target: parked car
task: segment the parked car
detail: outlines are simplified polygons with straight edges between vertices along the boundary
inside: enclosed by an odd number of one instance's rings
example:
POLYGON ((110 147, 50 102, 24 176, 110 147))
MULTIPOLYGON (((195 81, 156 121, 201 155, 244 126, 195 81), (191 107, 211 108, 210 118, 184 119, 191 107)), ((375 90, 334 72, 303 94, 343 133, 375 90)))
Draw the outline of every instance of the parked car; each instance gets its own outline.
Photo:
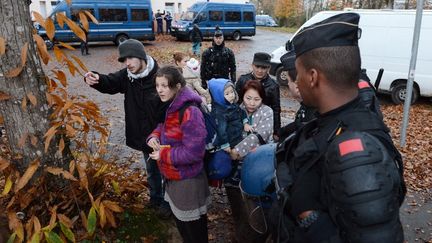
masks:
POLYGON ((255 17, 255 7, 252 3, 242 4, 207 2, 199 2, 194 4, 181 16, 180 20, 173 22, 171 29, 171 35, 175 37, 179 40, 185 40, 190 39, 190 34, 194 23, 198 25, 204 37, 212 37, 215 31, 215 27, 219 26, 225 37, 231 37, 235 40, 239 40, 244 36, 254 36, 256 32, 255 17))
MULTIPOLYGON (((87 10, 98 20, 99 24, 89 23, 88 41, 113 41, 117 45, 123 41, 130 38, 141 40, 155 40, 151 2, 150 0, 75 0, 69 5, 64 0, 56 5, 49 17, 53 19, 55 24, 55 41, 70 42, 76 42, 81 40, 69 29, 67 25, 60 27, 55 18, 57 13, 63 13, 73 21, 78 22, 78 12, 87 10)), ((52 47, 51 41, 47 38, 45 29, 39 27, 38 32, 46 41, 48 47, 52 47)))
POLYGON ((278 25, 274 19, 271 16, 267 15, 256 15, 256 25, 259 26, 275 27, 279 26, 278 25))
MULTIPOLYGON (((391 94, 393 102, 397 104, 404 102, 406 95, 406 85, 409 73, 413 35, 416 14, 415 10, 354 10, 347 11, 359 13, 360 17, 359 27, 361 28, 361 37, 359 41, 362 63, 362 68, 366 69, 369 76, 372 80, 377 76, 380 69, 383 68, 384 72, 380 83, 378 92, 391 94)), ((412 102, 415 102, 419 96, 432 97, 432 49, 430 45, 432 42, 432 10, 423 10, 423 16, 420 35, 417 60, 414 81, 412 102)), ((283 68, 280 62, 280 57, 286 53, 286 46, 281 46, 272 52, 271 66, 270 73, 275 76, 281 85, 286 85, 287 81, 287 73, 283 68)), ((318 13, 302 25, 294 34, 289 41, 304 27, 308 26, 337 14, 343 13, 343 11, 324 11, 318 13)))

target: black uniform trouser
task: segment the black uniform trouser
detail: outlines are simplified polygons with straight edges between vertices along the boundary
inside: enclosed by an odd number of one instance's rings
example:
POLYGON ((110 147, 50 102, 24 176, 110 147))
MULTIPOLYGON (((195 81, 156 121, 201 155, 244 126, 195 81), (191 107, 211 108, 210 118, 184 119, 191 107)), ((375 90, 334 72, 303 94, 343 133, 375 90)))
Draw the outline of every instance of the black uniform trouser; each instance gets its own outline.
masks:
POLYGON ((198 220, 190 221, 181 221, 174 217, 175 219, 176 224, 180 234, 182 237, 184 243, 207 243, 208 241, 207 215, 205 214, 206 215, 201 215, 201 216, 198 220))

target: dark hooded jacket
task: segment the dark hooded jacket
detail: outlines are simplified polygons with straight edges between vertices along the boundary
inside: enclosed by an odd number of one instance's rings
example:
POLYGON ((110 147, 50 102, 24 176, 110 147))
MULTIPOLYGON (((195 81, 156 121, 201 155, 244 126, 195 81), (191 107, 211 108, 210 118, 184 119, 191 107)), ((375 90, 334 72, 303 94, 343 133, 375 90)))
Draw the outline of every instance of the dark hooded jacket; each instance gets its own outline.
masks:
MULTIPOLYGON (((274 119, 274 124, 273 128, 274 130, 274 134, 278 134, 281 124, 280 111, 281 113, 280 97, 280 93, 279 84, 273 79, 269 75, 260 81, 263 87, 265 92, 265 96, 263 100, 263 103, 273 109, 273 113, 274 119)), ((241 93, 244 86, 247 81, 252 80, 256 80, 256 79, 252 72, 247 74, 241 75, 236 83, 236 90, 241 97, 243 97, 241 93)), ((241 102, 243 101, 238 101, 241 102)))
POLYGON ((214 146, 223 149, 229 147, 233 148, 235 146, 243 139, 242 135, 243 131, 243 126, 247 121, 247 116, 245 111, 236 103, 238 99, 238 94, 235 101, 232 105, 225 99, 224 94, 224 89, 231 84, 234 90, 234 85, 227 79, 213 79, 209 81, 209 90, 211 94, 212 98, 212 109, 211 114, 215 119, 217 127, 217 134, 216 139, 213 143, 214 146))
POLYGON ((234 83, 236 79, 236 66, 235 57, 233 51, 225 46, 225 42, 218 46, 213 40, 212 46, 205 50, 202 55, 201 66, 201 79, 205 88, 208 84, 204 83, 213 78, 221 78, 230 79, 234 83))
POLYGON ((130 79, 128 76, 127 69, 125 68, 117 72, 106 75, 102 74, 99 74, 99 83, 91 86, 93 88, 103 93, 112 94, 120 93, 124 94, 124 103, 126 131, 126 145, 134 149, 144 151, 145 153, 149 153, 153 150, 146 144, 146 137, 150 134, 160 121, 163 121, 163 118, 168 105, 162 102, 156 92, 155 83, 156 72, 158 69, 158 65, 156 61, 154 61, 154 66, 147 76, 139 79, 130 79))

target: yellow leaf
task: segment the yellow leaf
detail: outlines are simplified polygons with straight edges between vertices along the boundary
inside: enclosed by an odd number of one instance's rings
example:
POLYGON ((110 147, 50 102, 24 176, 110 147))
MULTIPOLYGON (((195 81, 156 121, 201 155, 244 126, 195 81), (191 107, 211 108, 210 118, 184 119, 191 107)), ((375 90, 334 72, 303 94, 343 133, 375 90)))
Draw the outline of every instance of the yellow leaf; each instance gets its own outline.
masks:
POLYGON ((15 188, 15 192, 17 192, 23 188, 28 182, 39 167, 40 163, 39 159, 34 159, 36 160, 32 161, 22 177, 19 180, 15 188))
POLYGON ((76 121, 80 123, 80 125, 84 125, 85 124, 84 120, 80 117, 78 116, 72 115, 70 116, 73 121, 76 121))
POLYGON ((73 55, 70 56, 79 64, 79 66, 86 72, 88 72, 88 69, 85 65, 77 56, 73 55))
POLYGON ((27 139, 28 135, 28 133, 26 133, 22 134, 22 135, 18 142, 18 147, 21 148, 23 147, 27 139))
POLYGON ((13 78, 18 76, 21 72, 23 68, 24 67, 20 66, 15 68, 11 70, 10 70, 5 73, 5 77, 9 78, 13 78))
POLYGON ((2 37, 0 37, 0 55, 1 55, 5 54, 6 46, 6 42, 4 38, 2 37))
POLYGON ((67 81, 66 74, 61 70, 59 70, 55 72, 56 74, 56 76, 57 78, 64 87, 67 87, 67 81))
POLYGON ((84 11, 87 16, 91 19, 93 23, 98 24, 99 24, 96 18, 87 10, 84 11))
POLYGON ((85 33, 76 23, 69 19, 65 19, 66 24, 67 24, 74 34, 79 38, 84 41, 86 41, 86 35, 85 33))
POLYGON ((31 239, 30 243, 39 243, 40 241, 40 232, 35 232, 31 238, 31 239))
POLYGON ((50 60, 50 56, 48 52, 47 47, 45 43, 45 42, 42 37, 36 34, 34 34, 33 37, 36 42, 38 51, 40 56, 41 57, 43 62, 45 65, 48 64, 49 60, 50 60))
POLYGON ((113 187, 115 194, 119 196, 121 193, 121 192, 118 182, 117 182, 113 180, 112 182, 111 180, 111 183, 113 187))
POLYGON ((21 106, 22 110, 24 110, 25 112, 27 105, 27 97, 25 96, 24 95, 21 106))
POLYGON ((36 232, 40 232, 41 228, 41 225, 39 220, 37 216, 31 216, 34 217, 34 221, 33 219, 34 225, 34 231, 36 232))
POLYGON ((56 19, 60 27, 63 28, 64 26, 64 22, 66 18, 66 17, 63 12, 57 12, 56 15, 56 19))
POLYGON ((105 213, 107 220, 111 225, 112 227, 116 228, 117 224, 116 226, 116 222, 114 216, 110 210, 106 208, 105 209, 105 213))
POLYGON ((21 241, 21 243, 24 239, 24 228, 21 222, 19 222, 18 228, 14 231, 16 232, 18 237, 21 241))
POLYGON ((88 32, 89 30, 89 24, 85 13, 81 11, 80 10, 79 15, 80 21, 84 29, 88 32))
POLYGON ((52 19, 51 18, 47 18, 46 21, 46 28, 45 28, 47 36, 52 42, 55 34, 55 27, 52 19))
POLYGON ((33 135, 32 134, 30 138, 31 140, 31 144, 35 147, 36 147, 38 140, 39 139, 35 136, 33 135))
POLYGON ((87 228, 87 218, 84 211, 81 211, 80 214, 82 224, 84 228, 87 228))
POLYGON ((3 101, 8 100, 12 97, 11 96, 1 91, 0 92, 0 101, 3 101))
POLYGON ((100 224, 101 228, 105 228, 104 227, 106 223, 106 221, 105 208, 103 204, 101 204, 99 208, 99 212, 100 224))
POLYGON ((34 107, 35 105, 36 107, 37 101, 37 100, 35 96, 34 96, 31 92, 27 94, 27 96, 34 107))
POLYGON ((63 171, 62 173, 65 179, 68 179, 74 181, 78 181, 72 174, 67 171, 63 171))
POLYGON ((3 124, 4 124, 4 120, 3 116, 0 115, 0 125, 3 124))
POLYGON ((58 144, 59 148, 59 153, 61 154, 63 151, 65 147, 65 143, 63 138, 61 138, 59 142, 59 146, 58 144))
POLYGON ((108 164, 106 164, 102 166, 93 177, 97 177, 101 175, 101 174, 105 172, 108 167, 108 164))
POLYGON ((56 133, 57 133, 57 129, 60 125, 61 124, 57 124, 53 126, 47 131, 47 133, 43 136, 46 137, 45 142, 45 152, 49 151, 48 150, 48 148, 50 144, 51 140, 56 133))
POLYGON ((23 49, 21 51, 21 66, 24 67, 26 63, 28 50, 28 47, 29 45, 27 41, 24 45, 23 49))
POLYGON ((75 137, 76 133, 76 131, 71 125, 67 124, 66 125, 66 132, 67 136, 71 138, 71 137, 75 137))
POLYGON ((56 46, 54 46, 54 55, 56 58, 56 60, 60 63, 64 61, 62 60, 66 58, 65 57, 62 51, 56 46))
POLYGON ((69 164, 69 170, 70 174, 74 174, 73 173, 75 169, 75 162, 76 161, 72 160, 71 161, 69 164))
POLYGON ((111 211, 116 212, 123 212, 123 209, 115 202, 107 200, 105 200, 102 202, 105 206, 105 207, 109 208, 111 211))
POLYGON ((70 50, 75 50, 75 48, 70 45, 63 42, 59 42, 60 45, 70 50))
POLYGON ((43 17, 37 12, 36 11, 32 11, 32 13, 34 17, 36 22, 39 23, 40 26, 44 28, 45 28, 45 21, 43 17))
POLYGON ((60 222, 62 223, 69 228, 71 228, 73 225, 72 220, 67 217, 66 215, 62 214, 58 214, 57 216, 60 222))
POLYGON ((12 187, 13 183, 10 177, 11 176, 9 176, 6 181, 4 189, 1 195, 4 196, 8 194, 12 187))
POLYGON ((9 229, 13 230, 14 231, 18 228, 20 223, 18 217, 17 219, 16 213, 15 211, 9 210, 8 213, 8 217, 9 229))
POLYGON ((82 165, 77 165, 76 167, 78 171, 80 179, 80 184, 83 188, 88 189, 88 181, 87 176, 85 170, 86 169, 81 166, 82 165))
POLYGON ((54 167, 46 167, 45 170, 46 171, 54 175, 60 175, 63 171, 63 169, 62 168, 54 167))
POLYGON ((73 62, 68 59, 65 59, 65 63, 66 62, 70 73, 74 76, 75 76, 75 72, 77 69, 73 62))
POLYGON ((1 157, 0 158, 0 172, 9 167, 10 163, 11 162, 1 157))
POLYGON ((51 230, 55 227, 57 223, 56 222, 57 214, 56 209, 57 211, 57 206, 54 206, 54 207, 50 209, 51 213, 51 217, 49 223, 49 229, 51 230))

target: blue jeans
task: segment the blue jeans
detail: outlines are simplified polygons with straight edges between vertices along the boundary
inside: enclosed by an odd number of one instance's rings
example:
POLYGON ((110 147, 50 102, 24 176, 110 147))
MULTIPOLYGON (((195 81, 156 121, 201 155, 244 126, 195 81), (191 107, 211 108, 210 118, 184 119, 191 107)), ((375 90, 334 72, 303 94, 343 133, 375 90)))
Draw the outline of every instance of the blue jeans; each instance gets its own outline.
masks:
POLYGON ((194 55, 199 56, 200 56, 200 52, 201 44, 200 42, 193 42, 192 47, 192 51, 194 55))
POLYGON ((162 177, 156 162, 150 158, 148 154, 144 153, 143 154, 146 165, 147 177, 147 181, 149 185, 150 199, 150 203, 157 206, 165 206, 169 207, 169 204, 165 201, 164 200, 164 189, 162 181, 162 177))

